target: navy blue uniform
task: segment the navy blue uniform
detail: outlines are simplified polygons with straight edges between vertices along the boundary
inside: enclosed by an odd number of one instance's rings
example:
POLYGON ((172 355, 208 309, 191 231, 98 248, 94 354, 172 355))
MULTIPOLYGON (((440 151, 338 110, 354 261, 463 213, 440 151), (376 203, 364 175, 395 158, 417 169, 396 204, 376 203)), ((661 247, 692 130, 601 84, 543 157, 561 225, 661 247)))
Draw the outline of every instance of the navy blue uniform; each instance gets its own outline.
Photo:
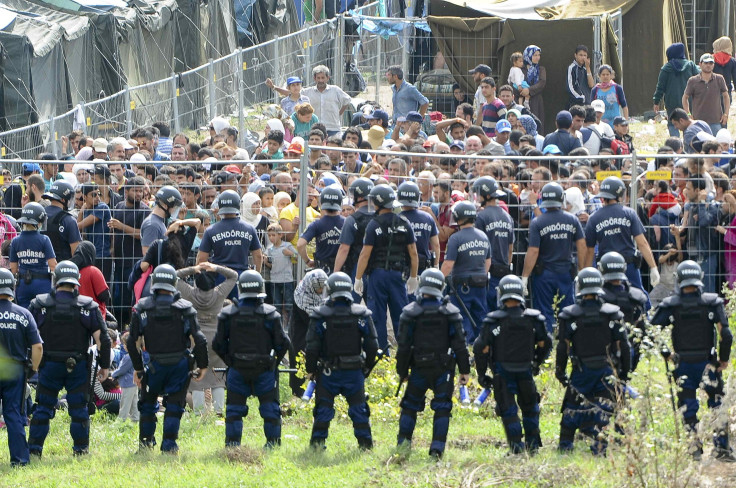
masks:
POLYGON ((541 445, 539 422, 539 398, 533 377, 534 373, 549 355, 552 347, 552 337, 546 330, 544 317, 538 310, 526 309, 520 306, 507 308, 502 306, 499 310, 489 313, 484 320, 482 330, 473 347, 478 377, 486 388, 493 388, 496 405, 496 413, 502 419, 508 442, 512 452, 519 453, 526 449, 537 450, 541 445), (492 384, 488 384, 486 370, 490 367, 493 372, 492 384), (520 408, 522 413, 523 429, 526 443, 522 442, 522 423, 517 415, 520 408))
POLYGON ((50 205, 46 208, 47 217, 45 227, 41 232, 48 236, 51 241, 54 251, 58 261, 70 260, 72 256, 71 244, 81 242, 82 238, 75 218, 68 212, 54 205, 50 205))
MULTIPOLYGON (((350 246, 348 255, 343 266, 343 271, 349 275, 354 281, 359 256, 362 249, 365 233, 368 223, 374 218, 374 213, 368 211, 368 206, 364 205, 356 210, 353 215, 347 217, 343 226, 339 243, 350 246)), ((353 291, 352 293, 354 302, 359 303, 362 299, 360 295, 353 291)))
POLYGON ((18 264, 18 276, 17 287, 15 295, 16 303, 22 307, 27 308, 34 297, 51 292, 51 278, 48 267, 48 260, 56 257, 51 241, 48 237, 36 231, 23 230, 16 238, 11 241, 9 261, 18 264))
POLYGON ((282 327, 280 315, 273 306, 261 303, 258 299, 248 298, 239 300, 238 305, 231 305, 223 309, 218 317, 217 331, 213 341, 213 349, 229 368, 227 374, 226 446, 237 447, 241 442, 244 417, 248 414, 247 399, 252 396, 258 397, 260 414, 264 422, 264 433, 269 447, 281 444, 281 415, 278 393, 278 365, 289 349, 290 343, 282 327))
POLYGON ((28 359, 27 351, 32 345, 42 343, 35 320, 29 311, 13 303, 9 300, 0 300, 0 360, 4 365, 3 373, 0 379, 0 400, 2 404, 3 415, 7 430, 7 438, 10 455, 10 461, 12 466, 28 464, 30 455, 25 433, 26 417, 23 406, 25 402, 26 383, 25 366, 28 359))
POLYGON ((574 304, 574 280, 572 272, 574 265, 573 259, 577 241, 585 238, 582 226, 576 216, 565 211, 548 209, 548 211, 532 221, 529 227, 529 247, 539 248, 539 253, 532 277, 532 302, 535 308, 540 310, 545 317, 548 331, 552 332, 554 324, 554 312, 552 307, 556 294, 561 301, 557 304, 560 308, 574 304))
POLYGON ((313 239, 317 240, 314 256, 315 266, 323 269, 327 274, 331 274, 334 268, 335 258, 339 249, 341 232, 345 222, 345 218, 340 215, 325 215, 309 224, 301 238, 309 242, 313 239))
POLYGON ((166 396, 166 408, 164 416, 162 451, 173 452, 178 450, 177 441, 180 422, 186 403, 186 394, 190 379, 190 353, 191 341, 194 340, 193 354, 198 368, 207 368, 208 362, 206 338, 199 328, 196 312, 191 303, 177 296, 158 294, 141 299, 133 308, 127 347, 135 371, 144 371, 143 362, 137 343, 139 338, 143 338, 150 358, 141 381, 141 398, 138 404, 140 415, 139 440, 142 447, 155 447, 156 414, 159 409, 158 395, 166 396))
POLYGON ((618 378, 627 382, 631 364, 630 347, 625 327, 622 322, 623 316, 618 306, 603 303, 598 299, 584 300, 563 309, 559 315, 559 337, 556 360, 556 376, 567 388, 563 402, 563 415, 561 420, 559 450, 572 451, 576 429, 595 440, 591 447, 592 454, 604 454, 607 447, 607 441, 598 439, 598 435, 609 422, 615 407, 614 385, 609 384, 609 379, 614 373, 611 364, 616 365, 618 378), (572 359, 573 369, 568 383, 566 371, 568 356, 572 359))
POLYGON ((640 273, 635 261, 636 248, 634 242, 634 238, 644 233, 644 228, 637 214, 633 209, 617 204, 612 204, 604 206, 593 213, 586 224, 585 231, 586 244, 589 249, 598 246, 597 255, 602 256, 611 251, 617 252, 625 258, 627 263, 626 275, 630 284, 644 291, 640 273))
MULTIPOLYGON (((717 372, 711 365, 716 361, 725 362, 729 361, 732 337, 722 299, 715 294, 695 292, 672 296, 665 299, 660 305, 651 321, 652 325, 672 326, 672 341, 676 366, 673 374, 681 388, 678 394, 678 408, 683 409, 684 424, 693 432, 697 431, 699 403, 697 396, 697 389, 702 387, 708 395, 708 406, 713 409, 720 407, 724 391, 724 384, 721 372, 717 372), (714 324, 721 324, 720 341, 716 354, 716 339, 717 331, 714 324)), ((714 441, 716 448, 729 449, 728 425, 719 425, 714 441)))
POLYGON ((487 293, 488 281, 486 265, 486 261, 491 258, 491 245, 485 233, 474 227, 461 228, 448 239, 445 255, 445 262, 452 261, 453 265, 450 277, 455 291, 452 296, 453 303, 461 309, 467 309, 470 315, 463 313, 463 326, 468 344, 472 343, 478 335, 481 322, 487 313, 487 293), (460 299, 464 305, 459 304, 460 299), (471 315, 473 321, 475 325, 471 322, 471 315))
POLYGON ((409 302, 405 282, 404 273, 410 268, 410 260, 407 245, 417 242, 410 223, 405 217, 388 212, 375 217, 367 226, 363 243, 373 247, 365 278, 366 304, 373 313, 379 346, 383 351, 388 351, 387 314, 387 305, 390 311, 394 335, 398 336, 398 327, 401 311, 409 302))
POLYGON ((30 426, 28 443, 31 452, 40 455, 49 430, 49 421, 54 418, 59 391, 65 388, 69 412, 71 418, 70 433, 74 443, 73 449, 76 454, 86 453, 89 446, 89 422, 88 403, 89 399, 90 365, 88 349, 94 333, 99 331, 101 346, 98 361, 101 368, 106 369, 110 367, 110 340, 105 323, 98 306, 90 297, 76 295, 66 290, 38 296, 31 303, 29 309, 35 319, 44 343, 44 359, 38 375, 37 404, 30 426))
POLYGON ((417 251, 419 263, 418 270, 418 276, 426 269, 434 266, 434 258, 430 244, 430 239, 438 234, 438 230, 436 222, 428 213, 414 209, 402 211, 400 215, 404 216, 410 223, 413 230, 416 241, 417 251))
POLYGON ((307 335, 306 358, 306 373, 317 375, 317 383, 315 396, 314 421, 310 443, 314 446, 324 445, 328 435, 329 425, 334 415, 334 397, 340 394, 344 396, 348 404, 348 414, 353 424, 354 434, 361 448, 372 448, 372 437, 369 419, 370 413, 366 402, 364 386, 365 378, 365 371, 370 370, 375 363, 378 345, 370 311, 360 305, 353 304, 343 299, 336 299, 318 308, 310 314, 310 325, 307 335))
POLYGON ((635 371, 640 358, 640 350, 642 341, 646 332, 645 312, 648 298, 646 294, 638 288, 632 287, 627 282, 623 282, 619 285, 614 285, 609 282, 605 283, 603 287, 604 294, 602 297, 605 302, 619 306, 624 316, 624 322, 628 328, 630 341, 632 344, 632 371, 635 371))
MULTIPOLYGON (((239 274, 248 268, 250 252, 261 249, 261 245, 254 227, 239 218, 225 218, 206 229, 201 240, 199 251, 210 254, 210 262, 233 269, 239 274)), ((234 301, 237 297, 237 287, 234 287, 228 297, 234 301)), ((224 281, 224 275, 218 275, 216 282, 218 284, 224 281)))
POLYGON ((491 245, 491 263, 489 288, 487 298, 489 312, 498 309, 496 289, 501 278, 512 273, 509 263, 509 249, 514 243, 515 238, 513 220, 508 212, 504 211, 501 207, 491 205, 484 208, 478 213, 474 226, 486 234, 491 245))
POLYGON ((433 396, 430 405, 434 412, 432 440, 430 446, 430 452, 444 452, 451 414, 455 369, 457 363, 460 374, 470 374, 469 354, 466 346, 460 311, 456 306, 435 298, 422 298, 405 306, 401 314, 399 331, 396 369, 401 380, 408 378, 406 390, 400 405, 402 409, 399 424, 398 444, 410 443, 415 429, 417 414, 425 409, 425 397, 427 390, 432 390, 433 396))

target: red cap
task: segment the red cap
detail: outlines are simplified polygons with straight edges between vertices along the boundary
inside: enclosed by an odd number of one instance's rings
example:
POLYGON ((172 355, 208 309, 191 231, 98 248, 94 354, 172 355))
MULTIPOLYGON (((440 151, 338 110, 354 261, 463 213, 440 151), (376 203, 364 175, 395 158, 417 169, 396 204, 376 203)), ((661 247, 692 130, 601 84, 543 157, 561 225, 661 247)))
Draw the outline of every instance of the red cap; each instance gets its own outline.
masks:
POLYGON ((225 166, 223 170, 229 173, 242 174, 242 172, 240 168, 236 165, 232 164, 225 166))

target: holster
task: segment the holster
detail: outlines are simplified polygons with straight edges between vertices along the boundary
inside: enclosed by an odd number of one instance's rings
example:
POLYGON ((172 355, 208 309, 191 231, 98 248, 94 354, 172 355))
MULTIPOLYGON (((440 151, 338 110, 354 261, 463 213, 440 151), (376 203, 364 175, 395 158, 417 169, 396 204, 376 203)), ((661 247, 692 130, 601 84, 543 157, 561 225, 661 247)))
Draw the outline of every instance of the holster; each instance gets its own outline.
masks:
POLYGON ((508 275, 512 272, 509 266, 501 264, 492 263, 490 269, 490 273, 492 277, 497 278, 502 278, 508 275))
POLYGON ((538 260, 533 269, 533 273, 536 275, 541 275, 545 269, 543 264, 540 262, 538 260))

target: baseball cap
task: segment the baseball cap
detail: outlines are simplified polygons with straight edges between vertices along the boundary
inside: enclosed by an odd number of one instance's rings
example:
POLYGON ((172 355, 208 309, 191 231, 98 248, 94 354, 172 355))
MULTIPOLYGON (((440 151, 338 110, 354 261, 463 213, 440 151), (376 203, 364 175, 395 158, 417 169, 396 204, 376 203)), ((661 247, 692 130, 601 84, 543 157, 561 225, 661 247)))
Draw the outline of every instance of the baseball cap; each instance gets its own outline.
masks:
POLYGON ((110 142, 112 144, 118 145, 122 145, 123 149, 126 150, 134 149, 134 146, 129 143, 128 140, 123 137, 115 137, 117 138, 113 138, 110 142))
POLYGON ((301 78, 297 76, 292 76, 294 77, 288 77, 287 80, 286 85, 287 83, 287 87, 292 84, 297 83, 298 83, 302 84, 303 82, 301 78))
POLYGON ((566 110, 561 110, 563 111, 558 112, 556 116, 556 121, 559 122, 566 121, 570 123, 572 122, 572 116, 570 112, 566 110))
POLYGON ((22 172, 25 173, 41 172, 41 169, 39 164, 35 163, 23 163, 22 166, 22 172))
POLYGON ((628 125, 629 123, 627 119, 621 116, 618 116, 614 118, 613 123, 614 126, 619 125, 628 125))
POLYGON ((406 116, 399 116, 398 118, 397 116, 396 122, 398 123, 407 121, 407 120, 406 116))
POLYGON ((562 153, 558 146, 554 144, 550 144, 546 146, 545 146, 543 150, 543 155, 553 154, 555 155, 562 154, 562 153))
POLYGON ((500 119, 496 124, 495 130, 497 133, 506 132, 511 132, 511 123, 504 119, 500 119))
POLYGON ((406 116, 406 121, 411 122, 416 122, 420 123, 423 122, 423 118, 421 114, 419 112, 415 111, 410 111, 406 116))
POLYGON ((715 62, 714 57, 711 53, 704 53, 700 58, 700 63, 713 63, 715 62))
POLYGON ((93 143, 92 147, 95 152, 106 153, 107 153, 107 148, 108 144, 106 139, 102 138, 98 138, 93 141, 93 143))
POLYGON ((304 148, 302 144, 298 142, 292 142, 288 147, 286 151, 288 153, 296 153, 300 154, 300 155, 304 153, 304 148))
POLYGON ((468 73, 471 74, 480 73, 489 76, 492 74, 492 70, 488 65, 484 64, 478 64, 474 69, 469 71, 468 73))
POLYGON ((731 144, 732 140, 729 130, 726 128, 722 128, 717 132, 715 137, 715 141, 719 143, 727 143, 731 144))
POLYGON ((450 145, 450 149, 455 148, 457 148, 464 152, 465 148, 465 144, 463 141, 459 140, 453 140, 453 141, 450 145))
POLYGON ((242 172, 239 167, 233 164, 231 164, 224 167, 223 170, 224 171, 228 173, 237 174, 242 174, 242 172))
POLYGON ((605 111, 605 102, 602 100, 598 99, 591 101, 591 105, 595 111, 595 112, 604 113, 605 111))
POLYGON ((383 128, 378 126, 372 126, 369 130, 365 132, 365 139, 370 143, 372 148, 376 149, 380 148, 383 143, 385 139, 385 132, 383 128))
POLYGON ((382 120, 383 122, 387 122, 389 117, 387 112, 381 109, 377 109, 372 112, 372 113, 365 117, 367 121, 368 120, 382 120))
POLYGON ((95 164, 94 174, 97 175, 103 176, 105 178, 111 177, 111 173, 109 169, 106 164, 97 164, 96 166, 95 164))

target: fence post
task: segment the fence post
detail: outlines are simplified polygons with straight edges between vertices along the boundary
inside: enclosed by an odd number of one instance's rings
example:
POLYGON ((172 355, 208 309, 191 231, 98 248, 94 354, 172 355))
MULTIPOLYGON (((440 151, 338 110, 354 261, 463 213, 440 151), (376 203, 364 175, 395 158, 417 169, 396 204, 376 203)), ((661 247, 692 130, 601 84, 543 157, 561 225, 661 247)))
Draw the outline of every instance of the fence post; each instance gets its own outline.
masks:
POLYGON ((124 98, 125 102, 126 124, 126 136, 130 137, 132 130, 132 112, 131 99, 130 88, 126 83, 125 88, 125 94, 124 98))
POLYGON ((305 49, 305 59, 306 59, 304 80, 311 80, 312 60, 312 56, 311 39, 313 26, 309 26, 307 29, 306 34, 307 35, 306 40, 304 43, 305 49))
MULTIPOLYGON (((236 70, 237 89, 238 105, 238 142, 241 147, 244 142, 245 135, 244 116, 244 92, 243 94, 244 86, 244 71, 247 65, 244 63, 243 56, 243 50, 241 46, 238 50, 238 55, 237 59, 239 65, 236 70)), ((278 39, 275 43, 278 44, 278 39)))
MULTIPOLYGON (((273 72, 271 75, 274 84, 279 85, 281 78, 280 76, 281 66, 280 56, 281 52, 280 46, 281 40, 279 36, 275 36, 274 47, 274 55, 272 64, 273 68, 273 72)), ((275 89, 270 91, 273 103, 278 103, 279 97, 275 89)))
POLYGON ((376 39, 377 45, 376 49, 375 72, 375 101, 380 104, 380 92, 381 68, 382 46, 382 38, 380 35, 376 35, 376 39))
POLYGON ((53 116, 49 118, 49 132, 50 148, 50 152, 57 155, 56 147, 57 147, 56 141, 55 124, 55 120, 53 116))
MULTIPOLYGON (((631 184, 630 207, 636 211, 636 204, 638 196, 638 161, 636 156, 636 152, 634 149, 631 153, 632 166, 631 169, 632 180, 631 184)), ((621 167, 623 168, 623 159, 621 167)))
POLYGON ((209 104, 209 111, 210 109, 209 118, 210 120, 216 116, 215 82, 214 63, 212 57, 208 61, 208 82, 209 104))
POLYGON ((345 32, 345 21, 344 14, 340 14, 338 17, 336 37, 336 48, 335 62, 333 67, 334 71, 335 82, 337 86, 343 87, 345 60, 345 52, 344 54, 345 44, 344 38, 345 32))
POLYGON ((415 74, 410 72, 410 68, 409 64, 410 60, 409 54, 409 50, 411 46, 411 39, 413 39, 412 34, 415 32, 412 24, 406 24, 402 32, 402 36, 399 38, 400 44, 403 39, 402 54, 402 68, 405 74, 405 78, 410 79, 415 74))
MULTIPOLYGON (((306 229, 307 225, 306 211, 307 207, 308 193, 309 192, 307 175, 309 168, 309 146, 306 146, 306 149, 301 158, 300 167, 299 198, 298 205, 300 222, 298 227, 299 235, 302 235, 306 229)), ((302 279, 305 273, 305 264, 303 260, 299 259, 297 261, 297 281, 302 279)))
POLYGON ((179 90, 177 86, 177 78, 176 73, 172 73, 171 80, 172 105, 173 113, 173 117, 174 135, 181 132, 179 116, 178 97, 179 99, 179 90))

